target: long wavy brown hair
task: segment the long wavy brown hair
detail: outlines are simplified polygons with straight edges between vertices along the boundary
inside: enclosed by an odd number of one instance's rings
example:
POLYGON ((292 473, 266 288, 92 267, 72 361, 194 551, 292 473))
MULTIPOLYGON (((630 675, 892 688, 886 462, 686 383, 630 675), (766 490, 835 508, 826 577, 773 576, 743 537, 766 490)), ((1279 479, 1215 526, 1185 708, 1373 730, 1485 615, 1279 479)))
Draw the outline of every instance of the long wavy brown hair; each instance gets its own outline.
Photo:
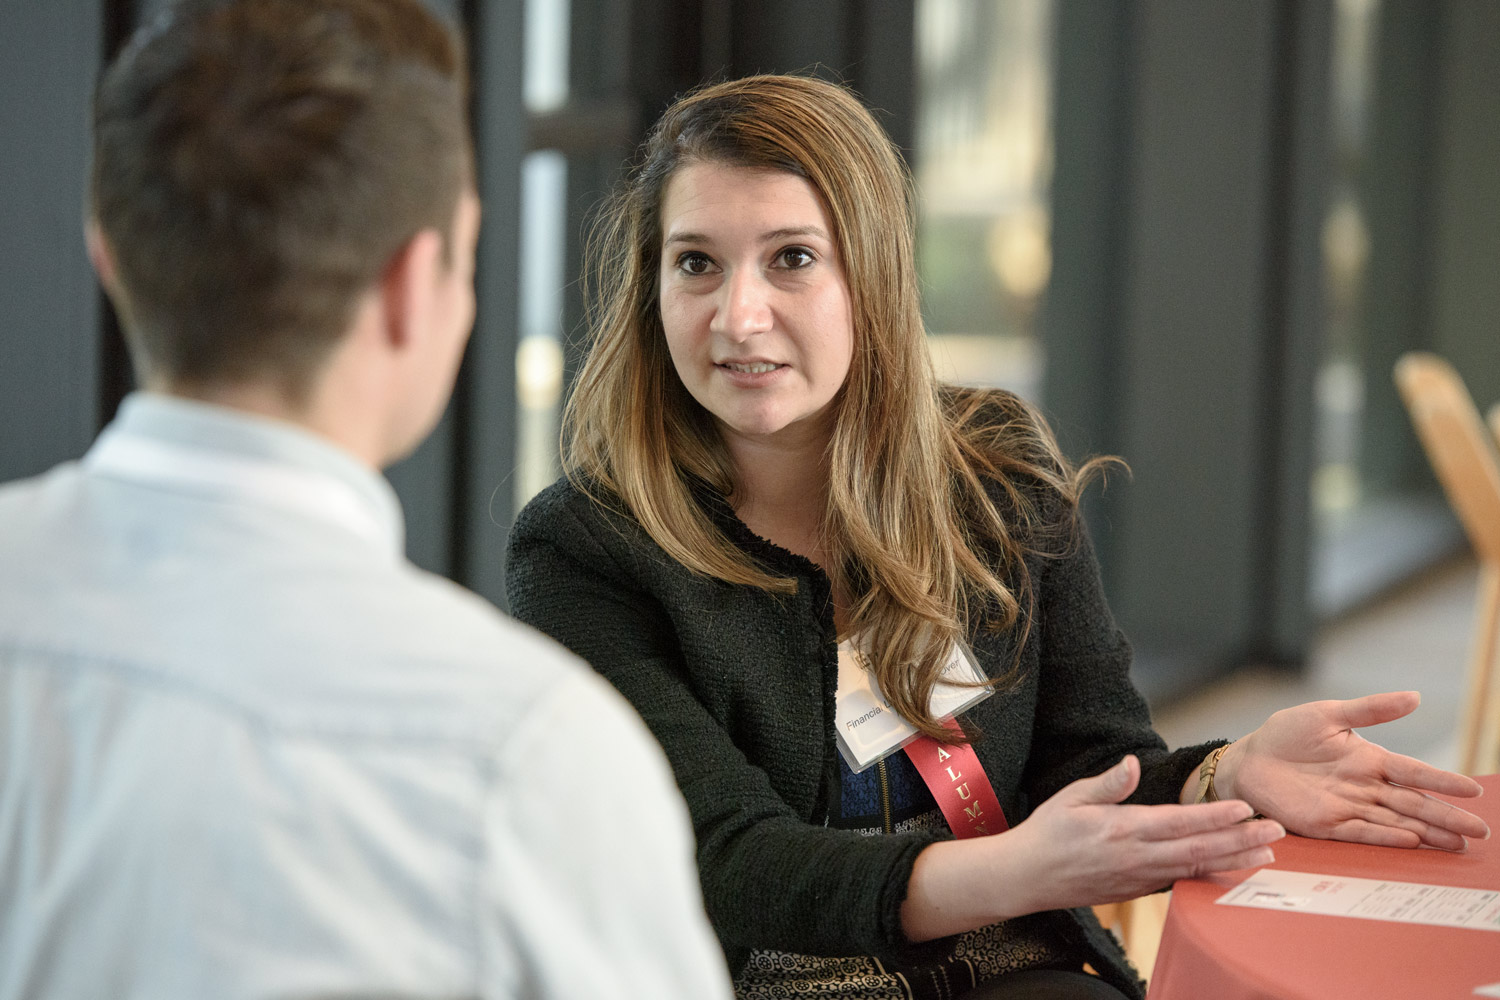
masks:
POLYGON ((808 180, 827 205, 850 293, 856 350, 839 396, 826 463, 828 477, 823 528, 830 582, 849 601, 846 632, 859 636, 884 697, 902 716, 934 738, 955 739, 928 710, 929 698, 953 644, 972 627, 1019 630, 1018 655, 1029 627, 1030 584, 1024 561, 1028 553, 1056 554, 1070 539, 1055 517, 1039 518, 1038 497, 1050 491, 1071 508, 1098 461, 1073 469, 1036 413, 1009 393, 939 386, 934 376, 920 312, 914 256, 913 192, 900 156, 874 118, 846 88, 804 76, 757 76, 704 87, 676 101, 652 130, 629 177, 600 212, 591 231, 585 285, 591 342, 564 415, 563 467, 574 484, 607 506, 625 509, 671 557, 694 571, 737 584, 790 593, 796 581, 774 575, 728 539, 693 494, 696 482, 735 502, 733 463, 712 420, 681 384, 668 353, 659 309, 660 209, 666 182, 683 165, 703 162, 784 170, 808 180))

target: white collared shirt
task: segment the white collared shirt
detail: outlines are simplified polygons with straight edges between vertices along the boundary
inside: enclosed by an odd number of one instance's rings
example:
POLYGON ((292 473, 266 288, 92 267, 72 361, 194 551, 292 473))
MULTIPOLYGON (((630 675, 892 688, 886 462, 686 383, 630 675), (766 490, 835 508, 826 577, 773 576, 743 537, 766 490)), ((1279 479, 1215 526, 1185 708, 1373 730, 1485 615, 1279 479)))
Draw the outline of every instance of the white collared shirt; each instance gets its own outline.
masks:
POLYGON ((624 700, 569 653, 453 585, 403 560, 400 508, 384 478, 333 446, 294 427, 184 400, 134 395, 84 460, 0 489, 0 994, 0 998, 512 997, 728 997, 725 963, 703 916, 686 813, 660 751, 624 700))

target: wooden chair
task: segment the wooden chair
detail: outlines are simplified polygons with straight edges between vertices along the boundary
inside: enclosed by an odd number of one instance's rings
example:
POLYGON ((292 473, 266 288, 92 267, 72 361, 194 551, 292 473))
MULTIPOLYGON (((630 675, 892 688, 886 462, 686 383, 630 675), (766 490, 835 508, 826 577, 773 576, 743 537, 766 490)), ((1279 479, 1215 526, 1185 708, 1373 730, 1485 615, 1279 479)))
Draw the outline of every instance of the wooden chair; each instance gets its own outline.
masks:
POLYGON ((1500 771, 1500 615, 1500 462, 1496 451, 1500 425, 1500 406, 1490 412, 1494 433, 1486 428, 1464 383, 1448 362, 1434 355, 1415 351, 1403 356, 1395 366, 1395 380, 1431 464, 1480 561, 1475 636, 1466 697, 1460 720, 1458 770, 1471 774, 1500 771))

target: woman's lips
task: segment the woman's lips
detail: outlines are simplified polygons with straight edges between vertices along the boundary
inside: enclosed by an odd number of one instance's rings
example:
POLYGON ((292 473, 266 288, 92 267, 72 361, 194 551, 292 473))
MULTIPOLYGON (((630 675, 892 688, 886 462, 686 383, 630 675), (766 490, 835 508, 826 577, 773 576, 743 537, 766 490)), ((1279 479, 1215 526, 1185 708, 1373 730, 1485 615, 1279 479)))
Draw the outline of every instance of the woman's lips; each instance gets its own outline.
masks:
POLYGON ((751 388, 765 385, 777 379, 780 373, 788 369, 788 365, 764 361, 751 361, 747 362, 724 362, 716 363, 716 368, 726 376, 731 383, 738 386, 751 388))
POLYGON ((754 361, 756 362, 722 362, 720 366, 742 374, 761 374, 768 373, 784 366, 771 362, 754 361))

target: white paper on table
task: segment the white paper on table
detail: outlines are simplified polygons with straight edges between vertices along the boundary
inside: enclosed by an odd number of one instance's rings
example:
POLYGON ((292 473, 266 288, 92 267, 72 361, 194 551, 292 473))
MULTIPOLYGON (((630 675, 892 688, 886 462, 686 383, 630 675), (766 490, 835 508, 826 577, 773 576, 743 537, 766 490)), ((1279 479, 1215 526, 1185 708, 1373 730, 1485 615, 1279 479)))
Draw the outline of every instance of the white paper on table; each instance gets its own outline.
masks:
POLYGON ((1500 983, 1496 983, 1475 988, 1473 994, 1477 996, 1491 998, 1500 998, 1500 983))
POLYGON ((1474 929, 1500 932, 1500 891, 1337 876, 1262 868, 1217 900, 1218 904, 1474 929))

